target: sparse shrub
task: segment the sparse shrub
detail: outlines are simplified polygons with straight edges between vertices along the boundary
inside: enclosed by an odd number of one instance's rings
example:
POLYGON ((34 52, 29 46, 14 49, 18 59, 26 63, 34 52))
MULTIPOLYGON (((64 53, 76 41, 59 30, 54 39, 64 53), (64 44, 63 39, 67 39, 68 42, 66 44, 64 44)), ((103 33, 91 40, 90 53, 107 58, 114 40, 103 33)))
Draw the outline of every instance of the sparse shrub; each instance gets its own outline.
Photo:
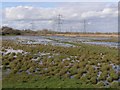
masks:
POLYGON ((104 83, 101 81, 97 83, 97 86, 100 87, 104 87, 104 83))
POLYGON ((112 82, 114 80, 110 77, 108 77, 107 80, 108 82, 112 82))
POLYGON ((110 77, 114 80, 118 80, 119 77, 117 73, 113 70, 111 70, 110 73, 110 77))
POLYGON ((104 72, 102 72, 99 78, 99 80, 106 80, 108 74, 105 70, 104 72))
POLYGON ((111 88, 118 88, 118 86, 120 86, 118 81, 113 81, 110 85, 111 88))
POLYGON ((74 75, 78 73, 78 72, 77 68, 72 68, 68 71, 70 71, 71 75, 74 75))
POLYGON ((63 76, 65 79, 70 77, 70 75, 68 74, 64 74, 64 76, 63 76))
POLYGON ((78 72, 78 74, 76 74, 75 73, 74 78, 79 79, 81 78, 81 76, 78 72))
POLYGON ((80 79, 83 84, 85 84, 89 83, 89 80, 84 76, 83 75, 80 79))
POLYGON ((93 84, 97 84, 97 78, 95 76, 90 79, 90 80, 92 83, 93 84))

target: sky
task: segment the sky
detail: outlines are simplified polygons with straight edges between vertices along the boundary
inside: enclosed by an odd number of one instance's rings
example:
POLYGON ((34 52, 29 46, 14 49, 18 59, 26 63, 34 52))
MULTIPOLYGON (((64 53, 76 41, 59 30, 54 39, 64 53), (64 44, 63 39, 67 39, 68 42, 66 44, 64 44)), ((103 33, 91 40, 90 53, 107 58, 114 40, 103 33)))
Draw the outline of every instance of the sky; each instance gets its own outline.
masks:
POLYGON ((32 29, 36 30, 47 29, 51 29, 56 31, 60 30, 58 27, 61 27, 61 32, 62 31, 67 31, 80 32, 86 30, 86 32, 118 32, 118 4, 117 0, 106 0, 106 2, 87 2, 87 0, 85 0, 86 2, 44 2, 32 2, 32 0, 28 2, 19 2, 19 0, 17 2, 11 2, 7 0, 3 1, 5 2, 2 2, 2 7, 0 7, 0 16, 2 16, 2 20, 0 24, 2 24, 2 26, 8 26, 13 27, 19 29, 32 29), (58 15, 61 14, 61 22, 60 26, 58 26, 58 15), (84 28, 84 24, 86 28, 85 30, 84 28), (85 24, 83 23, 84 21, 85 19, 85 24))
POLYGON ((0 0, 3 2, 119 2, 119 0, 0 0))

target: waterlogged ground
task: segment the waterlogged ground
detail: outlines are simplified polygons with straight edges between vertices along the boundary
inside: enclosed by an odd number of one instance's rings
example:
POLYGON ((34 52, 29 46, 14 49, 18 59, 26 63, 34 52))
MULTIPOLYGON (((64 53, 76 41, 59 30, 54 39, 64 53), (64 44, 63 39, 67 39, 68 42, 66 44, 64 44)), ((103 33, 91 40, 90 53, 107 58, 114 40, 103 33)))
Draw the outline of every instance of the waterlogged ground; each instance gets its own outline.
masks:
POLYGON ((3 81, 3 87, 5 88, 10 87, 14 87, 25 88, 23 87, 42 88, 40 87, 47 88, 79 88, 83 87, 86 88, 104 88, 102 87, 109 88, 109 87, 116 88, 120 88, 120 65, 117 45, 96 45, 86 44, 86 42, 102 42, 99 40, 104 40, 104 43, 110 42, 114 43, 114 44, 118 42, 114 42, 108 38, 90 38, 84 37, 86 38, 80 37, 58 37, 54 36, 50 37, 38 36, 40 37, 32 36, 22 36, 24 37, 18 36, 14 36, 9 37, 3 37, 3 43, 1 52, 2 58, 3 81))
POLYGON ((66 42, 70 42, 83 43, 88 44, 99 45, 111 47, 118 47, 119 43, 117 38, 109 38, 105 37, 107 38, 103 37, 105 38, 101 37, 97 38, 98 37, 72 37, 56 36, 3 36, 2 39, 5 40, 13 40, 23 44, 46 44, 44 45, 49 44, 57 46, 61 46, 70 47, 75 45, 68 43, 64 43, 66 42))

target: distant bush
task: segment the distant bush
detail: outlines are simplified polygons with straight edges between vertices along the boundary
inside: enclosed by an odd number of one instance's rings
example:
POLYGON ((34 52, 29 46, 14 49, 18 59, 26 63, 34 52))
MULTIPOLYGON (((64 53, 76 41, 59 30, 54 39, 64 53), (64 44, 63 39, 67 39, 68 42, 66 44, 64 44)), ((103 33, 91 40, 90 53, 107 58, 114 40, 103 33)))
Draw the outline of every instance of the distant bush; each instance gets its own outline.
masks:
POLYGON ((21 35, 21 31, 19 30, 18 30, 8 27, 4 26, 6 27, 2 27, 2 35, 21 35))

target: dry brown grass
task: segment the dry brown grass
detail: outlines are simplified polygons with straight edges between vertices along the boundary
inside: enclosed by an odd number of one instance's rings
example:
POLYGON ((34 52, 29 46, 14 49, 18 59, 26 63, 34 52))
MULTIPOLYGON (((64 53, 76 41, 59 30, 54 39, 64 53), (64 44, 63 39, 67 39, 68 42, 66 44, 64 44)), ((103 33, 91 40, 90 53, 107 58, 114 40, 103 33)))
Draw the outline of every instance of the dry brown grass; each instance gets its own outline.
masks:
POLYGON ((48 36, 54 35, 57 36, 69 36, 74 37, 78 36, 85 37, 116 37, 120 36, 120 33, 119 35, 117 34, 107 34, 103 33, 102 35, 102 33, 98 34, 94 33, 96 34, 91 33, 87 34, 89 33, 84 33, 80 34, 45 34, 48 36))

